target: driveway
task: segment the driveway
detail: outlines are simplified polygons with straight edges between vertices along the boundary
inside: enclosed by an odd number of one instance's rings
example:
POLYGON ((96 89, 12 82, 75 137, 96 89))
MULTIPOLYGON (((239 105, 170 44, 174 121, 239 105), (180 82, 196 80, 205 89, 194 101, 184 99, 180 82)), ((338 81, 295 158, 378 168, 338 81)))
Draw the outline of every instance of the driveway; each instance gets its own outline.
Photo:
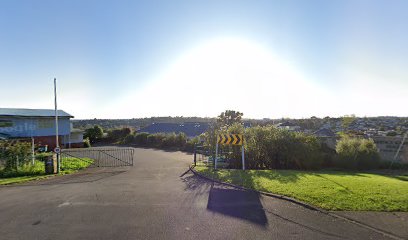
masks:
POLYGON ((208 182, 195 176, 190 172, 180 177, 187 169, 192 160, 192 156, 188 154, 147 149, 135 149, 134 167, 108 168, 97 168, 66 176, 62 176, 23 185, 0 187, 0 239, 7 239, 196 239, 377 239, 390 239, 376 232, 348 222, 282 200, 261 196, 253 192, 244 191, 208 182))

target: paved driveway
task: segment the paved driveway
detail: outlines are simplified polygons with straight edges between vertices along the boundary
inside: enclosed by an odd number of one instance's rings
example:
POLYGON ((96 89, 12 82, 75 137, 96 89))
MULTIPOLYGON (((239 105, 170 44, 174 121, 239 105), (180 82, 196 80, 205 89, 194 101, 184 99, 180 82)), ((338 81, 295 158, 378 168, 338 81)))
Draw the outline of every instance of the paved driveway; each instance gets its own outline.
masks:
POLYGON ((188 168, 193 156, 178 152, 169 152, 146 149, 136 149, 134 166, 123 168, 104 168, 88 170, 74 175, 58 177, 24 185, 0 187, 0 239, 140 239, 387 239, 385 236, 353 224, 277 199, 260 196, 256 193, 243 191, 210 183, 194 176, 190 173, 180 177, 188 168))

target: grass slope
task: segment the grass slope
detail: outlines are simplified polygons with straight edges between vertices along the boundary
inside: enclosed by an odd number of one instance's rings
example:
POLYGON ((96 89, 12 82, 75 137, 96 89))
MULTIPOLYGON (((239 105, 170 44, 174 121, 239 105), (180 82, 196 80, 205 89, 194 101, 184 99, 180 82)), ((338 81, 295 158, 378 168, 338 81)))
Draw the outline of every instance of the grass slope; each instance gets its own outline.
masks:
POLYGON ((338 171, 304 171, 282 170, 219 170, 215 172, 207 167, 197 167, 196 170, 200 173, 219 180, 239 185, 257 190, 279 194, 291 197, 314 205, 329 210, 372 211, 408 211, 408 182, 405 175, 384 175, 369 173, 337 172, 338 171))

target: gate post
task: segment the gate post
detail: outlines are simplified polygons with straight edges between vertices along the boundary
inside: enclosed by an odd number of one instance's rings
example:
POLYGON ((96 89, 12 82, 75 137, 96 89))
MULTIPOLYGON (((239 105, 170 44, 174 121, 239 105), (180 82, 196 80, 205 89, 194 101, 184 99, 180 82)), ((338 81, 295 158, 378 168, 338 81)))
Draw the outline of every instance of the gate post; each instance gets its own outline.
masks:
POLYGON ((100 167, 100 152, 98 149, 98 158, 97 163, 98 161, 98 167, 100 167))
POLYGON ((196 148, 196 144, 194 144, 194 166, 196 166, 196 156, 197 152, 196 148))

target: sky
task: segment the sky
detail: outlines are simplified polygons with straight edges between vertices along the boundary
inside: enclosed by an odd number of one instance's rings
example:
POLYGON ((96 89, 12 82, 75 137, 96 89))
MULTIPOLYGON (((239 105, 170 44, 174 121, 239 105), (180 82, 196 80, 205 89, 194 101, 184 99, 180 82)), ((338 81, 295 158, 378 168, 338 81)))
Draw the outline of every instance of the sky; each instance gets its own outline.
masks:
POLYGON ((179 1, 132 1, 68 0, 49 1, 41 0, 0 0, 0 108, 33 108, 50 109, 54 108, 53 79, 57 77, 58 107, 80 119, 107 118, 133 118, 157 116, 187 116, 214 117, 228 109, 243 112, 245 118, 301 118, 350 115, 363 116, 408 116, 408 0, 363 1, 358 0, 246 1, 233 0, 179 1))

